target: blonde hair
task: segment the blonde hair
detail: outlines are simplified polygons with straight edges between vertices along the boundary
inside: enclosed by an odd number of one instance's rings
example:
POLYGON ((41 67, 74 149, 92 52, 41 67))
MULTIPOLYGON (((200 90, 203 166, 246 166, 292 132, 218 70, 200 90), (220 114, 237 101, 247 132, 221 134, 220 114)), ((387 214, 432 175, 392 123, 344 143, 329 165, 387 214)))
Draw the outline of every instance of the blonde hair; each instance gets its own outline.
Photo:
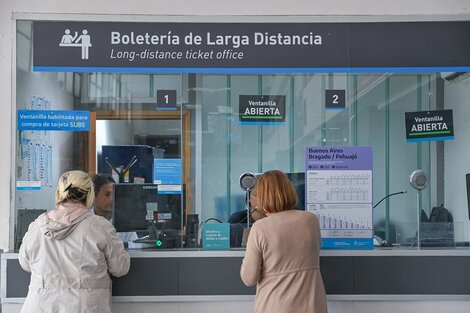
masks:
POLYGON ((284 211, 294 209, 297 204, 298 200, 297 194, 294 186, 286 174, 278 170, 274 170, 263 173, 256 183, 256 188, 258 200, 258 207, 263 211, 267 213, 275 213, 284 211))
POLYGON ((95 195, 94 193, 93 182, 91 178, 87 173, 77 170, 64 172, 59 179, 57 186, 56 195, 56 204, 60 204, 68 201, 79 202, 85 205, 88 209, 92 207, 94 202, 95 195))

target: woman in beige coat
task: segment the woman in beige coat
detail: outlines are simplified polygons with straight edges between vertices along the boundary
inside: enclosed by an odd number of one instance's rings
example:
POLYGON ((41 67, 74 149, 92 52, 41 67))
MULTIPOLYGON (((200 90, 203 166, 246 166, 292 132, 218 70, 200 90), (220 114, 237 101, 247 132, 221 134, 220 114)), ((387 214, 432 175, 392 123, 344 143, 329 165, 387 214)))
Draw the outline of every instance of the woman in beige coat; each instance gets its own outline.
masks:
POLYGON ((28 295, 20 313, 39 313, 43 312, 66 313, 109 313, 111 301, 111 280, 110 275, 117 276, 125 275, 129 271, 130 258, 111 223, 104 218, 93 214, 90 210, 94 200, 93 182, 87 173, 79 171, 71 171, 63 174, 59 180, 56 192, 56 208, 38 217, 29 227, 28 231, 25 235, 19 253, 19 262, 23 269, 31 273, 28 295))
POLYGON ((256 184, 256 189, 258 197, 258 208, 269 216, 254 223, 251 229, 241 269, 241 278, 248 287, 257 284, 254 312, 259 313, 327 313, 327 305, 325 291, 319 267, 319 252, 321 244, 321 237, 317 217, 312 213, 294 209, 298 201, 295 189, 287 175, 279 171, 275 170, 266 172, 261 176, 256 184))

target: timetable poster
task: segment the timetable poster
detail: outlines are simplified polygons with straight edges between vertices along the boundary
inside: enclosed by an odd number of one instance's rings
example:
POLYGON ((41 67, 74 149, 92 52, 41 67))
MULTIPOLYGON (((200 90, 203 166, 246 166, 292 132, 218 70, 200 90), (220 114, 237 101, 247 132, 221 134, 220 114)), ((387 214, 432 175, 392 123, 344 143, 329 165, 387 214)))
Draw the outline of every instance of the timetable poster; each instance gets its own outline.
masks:
POLYGON ((322 146, 320 147, 306 147, 306 209, 317 215, 320 226, 322 238, 322 248, 331 249, 373 249, 372 196, 372 147, 340 147, 322 146))

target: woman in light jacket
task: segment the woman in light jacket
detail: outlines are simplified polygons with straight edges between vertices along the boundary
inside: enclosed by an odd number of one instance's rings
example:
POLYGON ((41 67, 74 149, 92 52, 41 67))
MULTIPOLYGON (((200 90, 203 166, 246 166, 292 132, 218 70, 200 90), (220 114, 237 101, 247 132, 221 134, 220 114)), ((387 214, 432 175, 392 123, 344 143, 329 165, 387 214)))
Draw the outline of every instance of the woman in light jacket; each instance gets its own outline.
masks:
POLYGON ((310 212, 295 210, 298 201, 295 189, 287 175, 282 172, 276 170, 266 172, 261 176, 256 184, 258 199, 258 208, 269 217, 260 220, 253 224, 247 243, 246 252, 241 268, 241 278, 247 286, 257 285, 256 296, 254 306, 254 313, 327 313, 327 305, 325 291, 319 267, 319 252, 321 244, 321 237, 318 221, 315 215, 310 212))
POLYGON ((111 313, 111 281, 110 274, 117 277, 124 275, 129 271, 130 258, 111 223, 104 218, 93 214, 90 209, 94 200, 94 190, 92 181, 88 174, 81 171, 70 171, 64 173, 59 180, 56 192, 56 208, 41 215, 30 225, 21 245, 19 255, 19 263, 25 271, 31 272, 31 277, 28 294, 20 313, 34 313, 46 312, 63 313, 111 313))

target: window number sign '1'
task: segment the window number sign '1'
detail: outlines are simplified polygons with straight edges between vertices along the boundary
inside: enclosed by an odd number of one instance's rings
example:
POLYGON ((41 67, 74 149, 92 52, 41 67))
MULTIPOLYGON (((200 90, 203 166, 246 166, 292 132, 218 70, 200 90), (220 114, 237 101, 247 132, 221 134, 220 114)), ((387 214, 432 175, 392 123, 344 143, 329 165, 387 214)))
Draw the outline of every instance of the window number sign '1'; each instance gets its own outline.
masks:
POLYGON ((157 109, 162 110, 176 110, 177 108, 176 97, 177 95, 176 90, 157 90, 157 109))

